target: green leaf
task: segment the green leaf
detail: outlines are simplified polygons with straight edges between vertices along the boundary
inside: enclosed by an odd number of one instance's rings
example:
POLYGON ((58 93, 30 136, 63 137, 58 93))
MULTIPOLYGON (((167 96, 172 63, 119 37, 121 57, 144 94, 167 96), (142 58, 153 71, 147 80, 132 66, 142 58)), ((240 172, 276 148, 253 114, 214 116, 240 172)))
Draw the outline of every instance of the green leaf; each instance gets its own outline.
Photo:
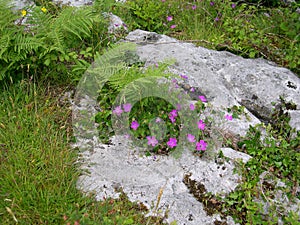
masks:
POLYGON ((51 59, 49 58, 45 60, 44 63, 46 66, 49 66, 51 62, 51 59))
POLYGON ((249 57, 251 58, 255 58, 256 54, 256 52, 252 51, 249 53, 249 57))

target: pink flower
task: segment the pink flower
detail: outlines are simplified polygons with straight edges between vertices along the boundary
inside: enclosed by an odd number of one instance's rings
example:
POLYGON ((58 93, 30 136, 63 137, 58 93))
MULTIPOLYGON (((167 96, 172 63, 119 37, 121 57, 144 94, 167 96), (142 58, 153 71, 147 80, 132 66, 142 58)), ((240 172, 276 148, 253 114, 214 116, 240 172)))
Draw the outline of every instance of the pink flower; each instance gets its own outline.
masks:
POLYGON ((174 110, 172 110, 169 114, 169 118, 173 124, 174 122, 175 124, 176 119, 174 119, 178 116, 177 111, 175 108, 174 110))
POLYGON ((158 142, 154 136, 148 136, 146 137, 148 141, 148 145, 152 145, 153 147, 158 144, 158 142))
POLYGON ((232 5, 231 3, 231 7, 234 9, 236 6, 237 5, 233 3, 232 5))
POLYGON ((161 118, 157 117, 159 118, 156 118, 156 123, 160 123, 161 122, 161 118))
POLYGON ((207 143, 203 140, 200 140, 200 141, 196 143, 196 150, 200 151, 199 150, 205 151, 207 147, 207 143))
POLYGON ((216 4, 212 1, 211 3, 210 1, 210 5, 213 6, 216 4))
POLYGON ((219 17, 216 17, 215 20, 217 22, 220 20, 219 17))
POLYGON ((195 142, 196 140, 195 141, 195 136, 191 135, 193 134, 188 134, 187 137, 188 141, 191 142, 195 142))
POLYGON ((204 97, 206 96, 198 96, 199 99, 203 102, 207 102, 206 98, 204 97))
POLYGON ((138 130, 136 129, 140 126, 139 125, 137 121, 133 121, 131 124, 131 128, 134 130, 138 130))
POLYGON ((182 105, 178 104, 177 103, 176 108, 179 112, 181 110, 181 106, 182 105))
POLYGON ((177 111, 178 110, 174 109, 170 112, 170 115, 173 117, 177 117, 178 116, 177 111))
POLYGON ((113 110, 113 114, 117 114, 115 115, 119 116, 123 113, 123 109, 122 111, 121 106, 118 106, 113 110))
POLYGON ((170 116, 169 115, 169 119, 170 119, 172 123, 175 123, 176 119, 174 117, 170 116))
POLYGON ((171 148, 172 148, 176 146, 177 146, 177 142, 176 138, 170 138, 168 142, 167 141, 167 145, 171 148))
POLYGON ((194 10, 198 7, 195 5, 194 5, 192 6, 192 10, 194 10))
POLYGON ((172 29, 176 28, 176 25, 171 25, 170 28, 172 29))
POLYGON ((190 109, 191 111, 195 110, 195 105, 194 104, 190 104, 190 109))
POLYGON ((192 92, 196 91, 195 90, 193 87, 189 90, 192 92))
POLYGON ((167 21, 172 21, 173 19, 173 17, 172 16, 168 16, 167 19, 167 21))
POLYGON ((233 115, 226 114, 225 116, 225 120, 226 119, 231 121, 233 119, 232 116, 233 115))
POLYGON ((188 76, 184 75, 179 75, 184 79, 188 79, 188 76))
POLYGON ((198 121, 197 125, 198 123, 198 128, 202 130, 204 130, 206 125, 205 124, 201 119, 200 121, 198 121))
POLYGON ((128 104, 124 104, 123 107, 124 111, 126 112, 130 112, 131 108, 132 107, 130 103, 126 103, 128 104))

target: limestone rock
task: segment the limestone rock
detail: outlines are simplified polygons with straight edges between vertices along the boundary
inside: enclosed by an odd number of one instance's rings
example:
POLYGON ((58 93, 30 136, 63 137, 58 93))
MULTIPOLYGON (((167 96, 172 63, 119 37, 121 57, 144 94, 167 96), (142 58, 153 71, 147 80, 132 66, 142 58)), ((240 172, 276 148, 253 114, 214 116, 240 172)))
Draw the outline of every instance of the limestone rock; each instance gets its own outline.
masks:
MULTIPOLYGON (((91 174, 81 176, 78 182, 78 187, 84 191, 95 191, 99 201, 104 197, 118 197, 117 189, 121 187, 131 201, 140 201, 151 210, 150 215, 157 215, 158 211, 163 214, 169 211, 166 222, 171 223, 174 219, 179 224, 212 224, 217 221, 235 224, 230 216, 224 219, 219 213, 210 214, 201 202, 204 193, 210 193, 214 195, 225 196, 237 187, 241 178, 238 174, 233 172, 236 167, 235 161, 241 160, 244 164, 252 158, 248 155, 229 148, 221 148, 221 143, 217 143, 218 134, 211 134, 216 141, 216 146, 201 158, 194 155, 189 151, 184 151, 180 158, 175 160, 171 157, 167 156, 145 157, 142 149, 132 146, 126 138, 118 136, 112 137, 110 145, 100 144, 96 136, 85 139, 79 139, 76 146, 85 148, 89 142, 93 149, 82 153, 82 158, 85 162, 83 166, 91 174), (161 190, 163 194, 157 205, 157 197, 161 190), (219 158, 220 150, 225 158, 219 158)), ((215 126, 223 136, 230 135, 233 139, 245 135, 250 125, 260 124, 262 120, 269 120, 273 108, 271 102, 279 102, 279 95, 283 95, 287 100, 291 100, 298 106, 291 113, 294 119, 290 125, 299 126, 298 114, 300 101, 299 97, 300 79, 287 69, 281 68, 270 62, 260 59, 252 60, 239 57, 227 52, 219 52, 195 46, 188 43, 182 43, 170 37, 140 30, 130 32, 125 41, 138 43, 136 54, 149 65, 175 57, 176 63, 170 67, 170 71, 177 74, 185 75, 189 78, 177 82, 182 87, 192 87, 197 90, 191 98, 191 102, 196 101, 199 94, 206 96, 214 111, 219 111, 223 113, 214 115, 215 126), (245 107, 243 114, 237 119, 224 123, 224 113, 226 109, 234 106, 245 107)), ((88 96, 82 96, 74 102, 75 111, 80 111, 85 103, 94 104, 88 96)), ((96 109, 90 107, 85 109, 87 115, 92 115, 96 109)), ((211 108, 204 112, 204 117, 212 113, 211 108)))
POLYGON ((137 52, 139 56, 149 64, 154 64, 169 58, 173 58, 177 61, 171 70, 177 74, 185 74, 190 78, 185 81, 191 86, 199 88, 207 97, 214 107, 221 108, 228 108, 234 105, 245 106, 249 114, 252 114, 252 123, 258 123, 259 121, 253 117, 263 120, 270 120, 273 107, 272 103, 279 103, 279 96, 283 96, 288 101, 293 101, 296 105, 296 110, 293 111, 291 125, 298 129, 300 128, 297 121, 300 110, 300 79, 288 69, 277 66, 273 63, 263 59, 245 59, 227 52, 222 52, 206 49, 201 47, 197 47, 189 43, 183 43, 167 36, 140 30, 135 30, 126 37, 126 41, 135 42, 139 44, 137 52))

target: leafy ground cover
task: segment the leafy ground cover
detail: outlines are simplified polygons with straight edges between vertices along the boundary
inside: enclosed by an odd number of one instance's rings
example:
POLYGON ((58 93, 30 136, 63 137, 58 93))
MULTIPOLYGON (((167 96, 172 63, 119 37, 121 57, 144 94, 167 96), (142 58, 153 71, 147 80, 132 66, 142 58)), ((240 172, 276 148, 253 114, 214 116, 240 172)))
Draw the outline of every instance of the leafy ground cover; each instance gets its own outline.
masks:
MULTIPOLYGON (((0 119, 0 224, 7 224, 112 224, 161 224, 161 218, 144 218, 145 209, 143 205, 129 202, 124 194, 119 200, 106 199, 97 203, 93 196, 85 196, 76 189, 76 181, 81 172, 78 167, 76 150, 70 148, 72 133, 68 103, 58 103, 59 96, 71 86, 75 85, 92 61, 116 40, 107 32, 108 20, 100 15, 104 11, 112 11, 124 19, 129 30, 138 28, 167 34, 185 41, 190 41, 203 46, 220 50, 228 50, 245 57, 264 57, 289 68, 299 75, 299 15, 296 11, 298 4, 287 5, 274 3, 265 6, 259 1, 251 1, 251 5, 238 1, 227 1, 129 0, 123 5, 110 0, 98 0, 95 5, 79 9, 66 6, 59 6, 47 1, 36 1, 38 7, 30 7, 17 12, 11 10, 6 1, 0 1, 0 72, 1 92, 0 119)), ((258 176, 264 171, 268 171, 270 177, 279 178, 287 184, 285 191, 289 198, 300 198, 299 194, 295 190, 299 187, 300 135, 288 126, 288 116, 281 110, 274 112, 274 123, 250 129, 248 135, 235 146, 229 139, 223 144, 252 155, 253 159, 239 168, 243 178, 243 184, 225 199, 213 198, 219 209, 233 217, 242 224, 276 224, 280 214, 286 224, 295 224, 299 222, 296 214, 283 215, 280 205, 273 204, 271 218, 262 217, 259 205, 254 200, 263 189, 265 201, 273 198, 273 184, 266 182, 260 187, 258 176), (262 130, 267 131, 267 138, 261 141, 262 130)), ((142 109, 132 108, 137 115, 130 114, 140 121, 149 119, 147 107, 153 103, 160 106, 159 111, 164 110, 168 112, 173 109, 159 99, 146 99, 140 105, 142 109)), ((107 93, 102 92, 104 104, 111 113, 98 115, 99 122, 104 121, 109 125, 112 108, 109 108, 117 89, 111 87, 112 82, 106 86, 107 93)), ((142 123, 136 135, 144 138, 148 135, 146 127, 142 123)), ((129 81, 118 79, 114 80, 114 87, 123 86, 129 81)), ((207 204, 212 197, 207 192, 202 202, 207 204)), ((281 107, 290 107, 293 103, 286 103, 283 99, 281 107)), ((176 127, 172 132, 177 133, 180 128, 176 127)), ((119 38, 126 33, 121 32, 119 38)))

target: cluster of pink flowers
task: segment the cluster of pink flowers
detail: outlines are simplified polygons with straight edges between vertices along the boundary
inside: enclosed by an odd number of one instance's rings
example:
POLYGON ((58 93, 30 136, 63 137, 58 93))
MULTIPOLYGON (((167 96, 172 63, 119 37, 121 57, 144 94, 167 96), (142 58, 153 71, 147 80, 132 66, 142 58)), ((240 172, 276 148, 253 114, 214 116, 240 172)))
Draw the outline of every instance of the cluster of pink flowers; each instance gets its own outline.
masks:
POLYGON ((169 114, 169 118, 173 124, 174 122, 175 124, 176 119, 177 115, 178 117, 177 110, 176 109, 172 110, 169 114))
MULTIPOLYGON (((173 21, 173 17, 171 16, 167 16, 167 20, 168 22, 173 21)), ((176 28, 176 26, 177 25, 173 24, 169 27, 172 29, 176 28)))
MULTIPOLYGON (((200 141, 196 143, 196 145, 195 149, 198 151, 200 150, 205 151, 207 147, 207 143, 203 140, 200 140, 200 141)), ((158 144, 158 142, 155 136, 147 136, 148 144, 154 147, 158 144)), ((178 115, 176 108, 169 113, 169 118, 173 124, 176 120, 176 118, 178 115)), ((173 148, 177 146, 177 139, 172 137, 168 139, 167 145, 171 148, 173 148)), ((204 130, 206 125, 203 121, 204 120, 199 120, 198 123, 198 128, 203 131, 204 130)), ((187 140, 192 143, 195 142, 196 142, 195 136, 191 134, 188 134, 187 136, 187 140)), ((135 130, 136 130, 138 126, 138 122, 137 121, 133 121, 131 125, 131 128, 135 130)), ((160 122, 162 120, 158 118, 157 117, 156 122, 160 122)))
MULTIPOLYGON (((196 142, 195 148, 198 151, 205 151, 207 147, 207 143, 203 140, 201 140, 197 142, 195 136, 191 134, 187 134, 187 141, 191 143, 195 143, 196 142)), ((133 106, 129 103, 115 107, 115 108, 112 113, 118 116, 119 116, 124 112, 130 112, 132 107, 133 106)), ((171 122, 174 123, 176 122, 176 117, 178 116, 178 112, 181 108, 181 104, 177 104, 176 109, 174 109, 170 112, 169 112, 168 116, 171 122)), ((158 143, 158 141, 155 136, 147 136, 148 143, 147 144, 153 146, 151 147, 155 147, 158 143)), ((172 137, 168 139, 167 145, 171 148, 173 148, 177 146, 177 139, 173 137, 172 137)), ((204 131, 206 126, 205 122, 203 120, 199 120, 197 123, 198 127, 199 130, 204 131)), ((133 120, 130 125, 131 129, 136 130, 138 129, 139 125, 138 121, 137 120, 133 120)), ((199 100, 203 102, 207 102, 207 100, 205 96, 198 96, 199 100)), ((225 118, 227 120, 233 120, 232 115, 226 113, 225 118)), ((191 111, 195 110, 195 106, 194 104, 190 104, 190 109, 191 111)), ((184 79, 188 79, 187 75, 182 75, 180 76, 184 79)), ((157 118, 155 123, 157 123, 161 122, 161 118, 157 118)), ((174 78, 173 83, 177 82, 174 78)), ((193 87, 190 91, 194 91, 193 87)))
POLYGON ((126 112, 130 112, 132 107, 130 103, 126 103, 128 104, 123 104, 123 110, 121 106, 117 106, 113 111, 113 114, 117 114, 115 115, 119 116, 124 112, 122 111, 126 112))

